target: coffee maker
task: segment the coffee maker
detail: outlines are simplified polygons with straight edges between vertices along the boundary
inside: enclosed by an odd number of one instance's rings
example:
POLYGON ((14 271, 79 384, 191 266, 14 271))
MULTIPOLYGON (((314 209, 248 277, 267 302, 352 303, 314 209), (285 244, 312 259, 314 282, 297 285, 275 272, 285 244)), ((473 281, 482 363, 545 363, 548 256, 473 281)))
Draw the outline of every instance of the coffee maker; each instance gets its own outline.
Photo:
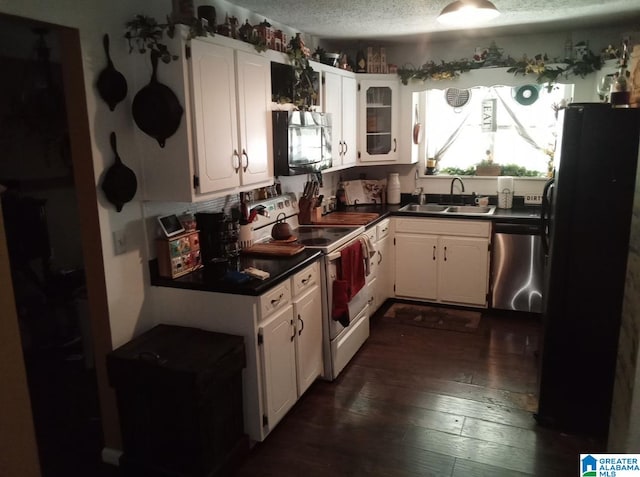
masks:
POLYGON ((196 222, 200 237, 200 243, 202 262, 204 266, 225 262, 238 256, 240 250, 238 242, 239 232, 239 224, 238 220, 233 219, 220 212, 200 212, 195 214, 196 222))

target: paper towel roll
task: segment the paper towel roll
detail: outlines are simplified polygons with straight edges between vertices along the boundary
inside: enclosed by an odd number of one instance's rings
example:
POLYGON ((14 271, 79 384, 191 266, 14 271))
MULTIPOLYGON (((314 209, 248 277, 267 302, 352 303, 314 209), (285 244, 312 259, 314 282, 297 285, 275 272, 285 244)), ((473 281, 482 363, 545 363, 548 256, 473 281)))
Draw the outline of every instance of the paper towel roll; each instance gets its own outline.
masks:
POLYGON ((514 181, 513 177, 507 176, 500 176, 497 180, 497 190, 498 192, 502 192, 506 190, 512 192, 513 190, 514 185, 514 181))

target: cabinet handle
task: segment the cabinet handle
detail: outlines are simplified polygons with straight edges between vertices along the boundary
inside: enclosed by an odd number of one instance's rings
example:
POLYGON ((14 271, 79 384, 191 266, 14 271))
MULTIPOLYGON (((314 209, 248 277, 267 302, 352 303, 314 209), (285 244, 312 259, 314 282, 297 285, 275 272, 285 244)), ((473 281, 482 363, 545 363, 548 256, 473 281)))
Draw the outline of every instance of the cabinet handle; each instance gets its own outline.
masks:
POLYGON ((293 331, 293 335, 291 336, 290 341, 293 341, 295 338, 295 330, 294 323, 293 319, 289 321, 291 322, 290 323, 293 331))
POLYGON ((312 274, 309 274, 307 278, 301 280, 302 285, 306 285, 311 279, 312 278, 312 274))
POLYGON ((382 261, 382 255, 380 251, 377 251, 379 257, 378 261, 378 265, 380 265, 382 261))
POLYGON ((248 168, 249 161, 248 154, 247 155, 245 148, 244 150, 243 148, 242 153, 243 156, 246 160, 245 164, 243 168, 243 172, 246 172, 248 168))
POLYGON ((234 148, 233 155, 233 160, 232 164, 236 174, 238 174, 240 166, 240 160, 238 152, 234 148))
POLYGON ((433 249, 432 260, 436 261, 436 247, 434 244, 433 249))
POLYGON ((298 319, 301 323, 301 327, 299 331, 298 330, 298 335, 302 335, 301 334, 304 328, 304 322, 301 318, 300 314, 298 314, 298 319))
POLYGON ((394 145, 393 152, 396 152, 397 150, 397 142, 396 138, 393 139, 394 145))
POLYGON ((283 297, 283 293, 281 293, 279 297, 276 299, 272 299, 271 301, 271 305, 274 307, 278 306, 283 297))
POLYGON ((447 248, 445 245, 444 250, 444 261, 447 261, 447 248))
POLYGON ((348 146, 346 142, 347 141, 343 142, 344 146, 344 152, 342 152, 343 155, 347 155, 346 154, 348 150, 348 146))

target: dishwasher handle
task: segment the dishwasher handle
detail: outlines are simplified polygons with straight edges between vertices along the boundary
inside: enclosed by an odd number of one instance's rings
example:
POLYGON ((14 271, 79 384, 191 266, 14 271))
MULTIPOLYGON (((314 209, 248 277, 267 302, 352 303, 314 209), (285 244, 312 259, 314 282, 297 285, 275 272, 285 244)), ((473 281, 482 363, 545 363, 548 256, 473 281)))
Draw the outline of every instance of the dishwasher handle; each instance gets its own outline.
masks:
POLYGON ((507 234, 530 235, 541 235, 540 224, 523 224, 515 223, 499 222, 494 224, 494 233, 498 234, 507 234))

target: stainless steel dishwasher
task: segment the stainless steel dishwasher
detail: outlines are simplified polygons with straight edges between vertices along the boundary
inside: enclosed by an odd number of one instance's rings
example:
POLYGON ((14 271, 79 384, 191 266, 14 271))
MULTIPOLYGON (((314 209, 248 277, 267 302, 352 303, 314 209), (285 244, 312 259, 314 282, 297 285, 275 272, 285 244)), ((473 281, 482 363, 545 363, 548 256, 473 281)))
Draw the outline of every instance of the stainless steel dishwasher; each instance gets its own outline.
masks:
POLYGON ((491 266, 492 286, 492 308, 497 309, 522 311, 540 313, 542 308, 543 272, 544 263, 539 225, 496 222, 494 226, 494 231, 491 266))

